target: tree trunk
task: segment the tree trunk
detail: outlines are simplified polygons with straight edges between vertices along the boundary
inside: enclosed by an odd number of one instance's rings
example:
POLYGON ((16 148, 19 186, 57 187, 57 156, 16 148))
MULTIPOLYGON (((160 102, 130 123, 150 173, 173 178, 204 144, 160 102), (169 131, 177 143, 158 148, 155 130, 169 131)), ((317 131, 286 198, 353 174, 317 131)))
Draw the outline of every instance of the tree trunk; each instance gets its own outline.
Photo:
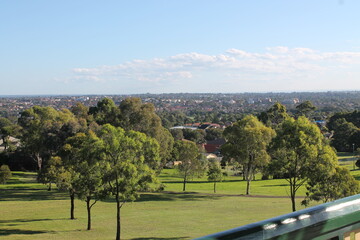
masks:
POLYGON ((214 193, 216 193, 216 181, 214 181, 214 193))
POLYGON ((120 204, 119 197, 117 194, 116 198, 117 204, 117 225, 116 240, 120 240, 121 225, 120 222, 120 211, 121 207, 120 204))
POLYGON ((292 211, 295 212, 296 211, 296 207, 295 196, 291 196, 292 206, 292 211))
POLYGON ((290 194, 292 205, 292 211, 295 212, 296 210, 296 206, 295 197, 296 193, 295 189, 296 185, 296 181, 297 180, 293 179, 294 180, 290 179, 290 194))
POLYGON ((246 188, 246 195, 249 195, 250 193, 250 184, 252 177, 252 170, 250 162, 249 162, 247 167, 246 174, 247 187, 246 188))
POLYGON ((249 195, 250 191, 250 184, 251 180, 249 179, 247 179, 247 184, 246 191, 246 195, 249 195))
POLYGON ((183 184, 183 191, 186 191, 186 180, 187 176, 185 174, 183 184))
POLYGON ((42 158, 39 153, 36 153, 35 156, 35 160, 37 163, 39 172, 41 172, 42 168, 42 158))
POLYGON ((75 192, 71 190, 70 191, 70 197, 71 203, 70 214, 71 218, 70 216, 71 219, 75 219, 74 214, 74 204, 75 192))
POLYGON ((91 208, 90 204, 91 198, 89 197, 86 198, 87 209, 88 221, 87 230, 91 230, 91 208))
POLYGON ((48 191, 51 191, 52 189, 52 183, 50 182, 48 186, 48 191))
POLYGON ((292 186, 291 186, 291 194, 290 192, 291 197, 292 207, 292 211, 295 212, 296 210, 295 194, 295 192, 294 188, 296 187, 292 186))

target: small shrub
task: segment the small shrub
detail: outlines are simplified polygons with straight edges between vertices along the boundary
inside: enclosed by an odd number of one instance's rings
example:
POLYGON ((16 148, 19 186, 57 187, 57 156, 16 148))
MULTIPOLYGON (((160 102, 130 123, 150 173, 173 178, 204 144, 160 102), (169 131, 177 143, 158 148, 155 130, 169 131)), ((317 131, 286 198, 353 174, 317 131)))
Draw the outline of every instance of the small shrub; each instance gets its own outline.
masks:
POLYGON ((12 175, 9 167, 7 166, 9 165, 1 165, 0 170, 0 184, 5 184, 8 179, 10 179, 12 175))

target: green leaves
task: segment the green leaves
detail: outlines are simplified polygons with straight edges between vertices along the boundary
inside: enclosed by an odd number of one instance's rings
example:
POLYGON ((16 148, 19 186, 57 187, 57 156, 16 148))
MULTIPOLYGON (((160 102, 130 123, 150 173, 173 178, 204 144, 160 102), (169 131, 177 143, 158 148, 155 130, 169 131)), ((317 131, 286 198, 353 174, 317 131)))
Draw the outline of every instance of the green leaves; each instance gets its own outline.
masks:
POLYGON ((224 155, 237 161, 243 166, 245 177, 248 183, 248 185, 246 193, 249 194, 249 188, 250 182, 254 175, 256 170, 264 166, 269 162, 270 158, 266 150, 268 145, 271 141, 275 134, 274 130, 266 126, 253 115, 249 115, 225 129, 223 136, 227 139, 227 143, 222 146, 221 150, 224 155))
POLYGON ((137 195, 136 191, 147 188, 150 183, 154 181, 155 177, 155 170, 158 166, 159 162, 159 145, 155 140, 142 133, 131 131, 126 132, 121 128, 117 128, 106 123, 101 130, 99 135, 104 148, 104 161, 106 162, 106 166, 104 178, 108 184, 109 191, 122 201, 132 201, 136 199, 137 195))
POLYGON ((337 158, 334 151, 325 140, 319 128, 305 117, 302 116, 297 119, 286 119, 277 131, 277 135, 274 139, 271 145, 271 150, 272 160, 269 167, 271 174, 276 175, 285 176, 290 185, 290 194, 292 199, 293 209, 295 212, 295 195, 300 186, 301 186, 307 182, 312 186, 308 191, 316 191, 315 182, 323 178, 325 179, 333 173, 336 165, 337 165, 337 158))
POLYGON ((7 180, 9 180, 12 176, 12 174, 9 167, 7 166, 9 165, 1 165, 0 168, 0 184, 5 184, 7 180))
POLYGON ((203 157, 195 143, 187 140, 179 140, 175 142, 173 152, 173 156, 176 161, 179 161, 177 168, 180 174, 183 179, 183 191, 187 190, 186 189, 186 184, 187 180, 192 178, 195 176, 201 176, 204 172, 206 168, 206 163, 203 158, 203 157))

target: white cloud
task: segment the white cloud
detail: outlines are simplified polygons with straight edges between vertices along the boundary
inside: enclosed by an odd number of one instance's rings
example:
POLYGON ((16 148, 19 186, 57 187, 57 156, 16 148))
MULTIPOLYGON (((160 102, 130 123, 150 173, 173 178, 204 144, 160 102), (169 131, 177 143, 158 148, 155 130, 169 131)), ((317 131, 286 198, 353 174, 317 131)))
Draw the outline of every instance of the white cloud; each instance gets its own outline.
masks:
MULTIPOLYGON (((130 82, 134 84, 147 83, 175 91, 179 83, 188 83, 195 82, 199 87, 205 84, 213 83, 229 85, 228 91, 257 91, 257 86, 265 89, 285 89, 287 84, 292 83, 295 89, 299 87, 299 81, 303 84, 308 84, 327 87, 340 86, 333 77, 336 76, 341 77, 342 70, 349 82, 354 83, 354 79, 359 76, 360 52, 322 52, 307 48, 290 48, 282 46, 267 48, 265 52, 249 52, 239 49, 230 49, 218 55, 210 55, 193 52, 180 54, 166 58, 156 58, 149 60, 134 60, 115 65, 92 68, 74 68, 72 81, 104 82, 121 83, 125 87, 130 82), (230 88, 231 83, 236 87, 247 86, 254 89, 235 90, 230 88), (327 78, 332 79, 332 83, 328 82, 327 78)), ((360 88, 360 84, 355 87, 360 88)))

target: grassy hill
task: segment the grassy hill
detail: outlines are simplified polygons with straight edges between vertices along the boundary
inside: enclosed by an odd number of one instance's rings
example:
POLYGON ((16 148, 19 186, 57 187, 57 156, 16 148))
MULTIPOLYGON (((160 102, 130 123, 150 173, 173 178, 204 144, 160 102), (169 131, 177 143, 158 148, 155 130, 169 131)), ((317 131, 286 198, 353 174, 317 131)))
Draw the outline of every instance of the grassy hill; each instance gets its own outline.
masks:
MULTIPOLYGON (((244 193, 245 185, 238 177, 229 177, 223 182, 218 184, 218 194, 212 195, 212 184, 203 179, 195 179, 196 181, 188 184, 188 193, 143 193, 138 201, 125 204, 122 210, 122 238, 127 239, 189 239, 253 222, 289 212, 290 208, 290 202, 288 198, 278 198, 231 196, 224 195, 239 195, 244 193)), ((0 200, 0 233, 1 239, 113 239, 115 235, 115 206, 112 199, 97 203, 93 209, 93 230, 86 232, 86 213, 85 202, 76 200, 76 220, 69 220, 69 200, 67 194, 55 190, 48 192, 46 186, 36 183, 34 173, 14 172, 13 177, 6 185, 1 185, 0 200)), ((253 181, 253 193, 259 195, 286 196, 285 184, 283 180, 253 181)), ((165 190, 179 192, 182 188, 181 179, 177 178, 174 170, 165 170, 160 177, 166 186, 165 190)))
MULTIPOLYGON (((217 193, 213 195, 213 185, 204 178, 195 179, 187 185, 187 192, 182 193, 182 182, 173 169, 167 169, 162 172, 160 179, 165 185, 165 192, 157 193, 143 193, 138 201, 125 204, 122 210, 122 239, 136 239, 140 240, 157 239, 190 239, 240 226, 290 212, 291 207, 287 192, 288 188, 286 180, 256 180, 252 182, 251 191, 252 197, 244 196, 246 184, 237 176, 229 176, 222 182, 217 184, 217 193)), ((75 220, 69 220, 69 212, 70 202, 67 192, 47 191, 47 187, 36 182, 36 173, 14 172, 13 177, 6 185, 0 185, 0 236, 1 240, 23 239, 115 239, 115 202, 111 199, 97 203, 93 208, 93 230, 86 231, 86 213, 85 202, 76 199, 75 220)), ((342 164, 352 169, 352 161, 341 161, 342 164)), ((352 171, 355 177, 360 178, 360 171, 352 171)), ((305 189, 300 189, 298 196, 304 195, 305 189)), ((298 209, 302 209, 299 203, 302 199, 298 198, 298 209)))

